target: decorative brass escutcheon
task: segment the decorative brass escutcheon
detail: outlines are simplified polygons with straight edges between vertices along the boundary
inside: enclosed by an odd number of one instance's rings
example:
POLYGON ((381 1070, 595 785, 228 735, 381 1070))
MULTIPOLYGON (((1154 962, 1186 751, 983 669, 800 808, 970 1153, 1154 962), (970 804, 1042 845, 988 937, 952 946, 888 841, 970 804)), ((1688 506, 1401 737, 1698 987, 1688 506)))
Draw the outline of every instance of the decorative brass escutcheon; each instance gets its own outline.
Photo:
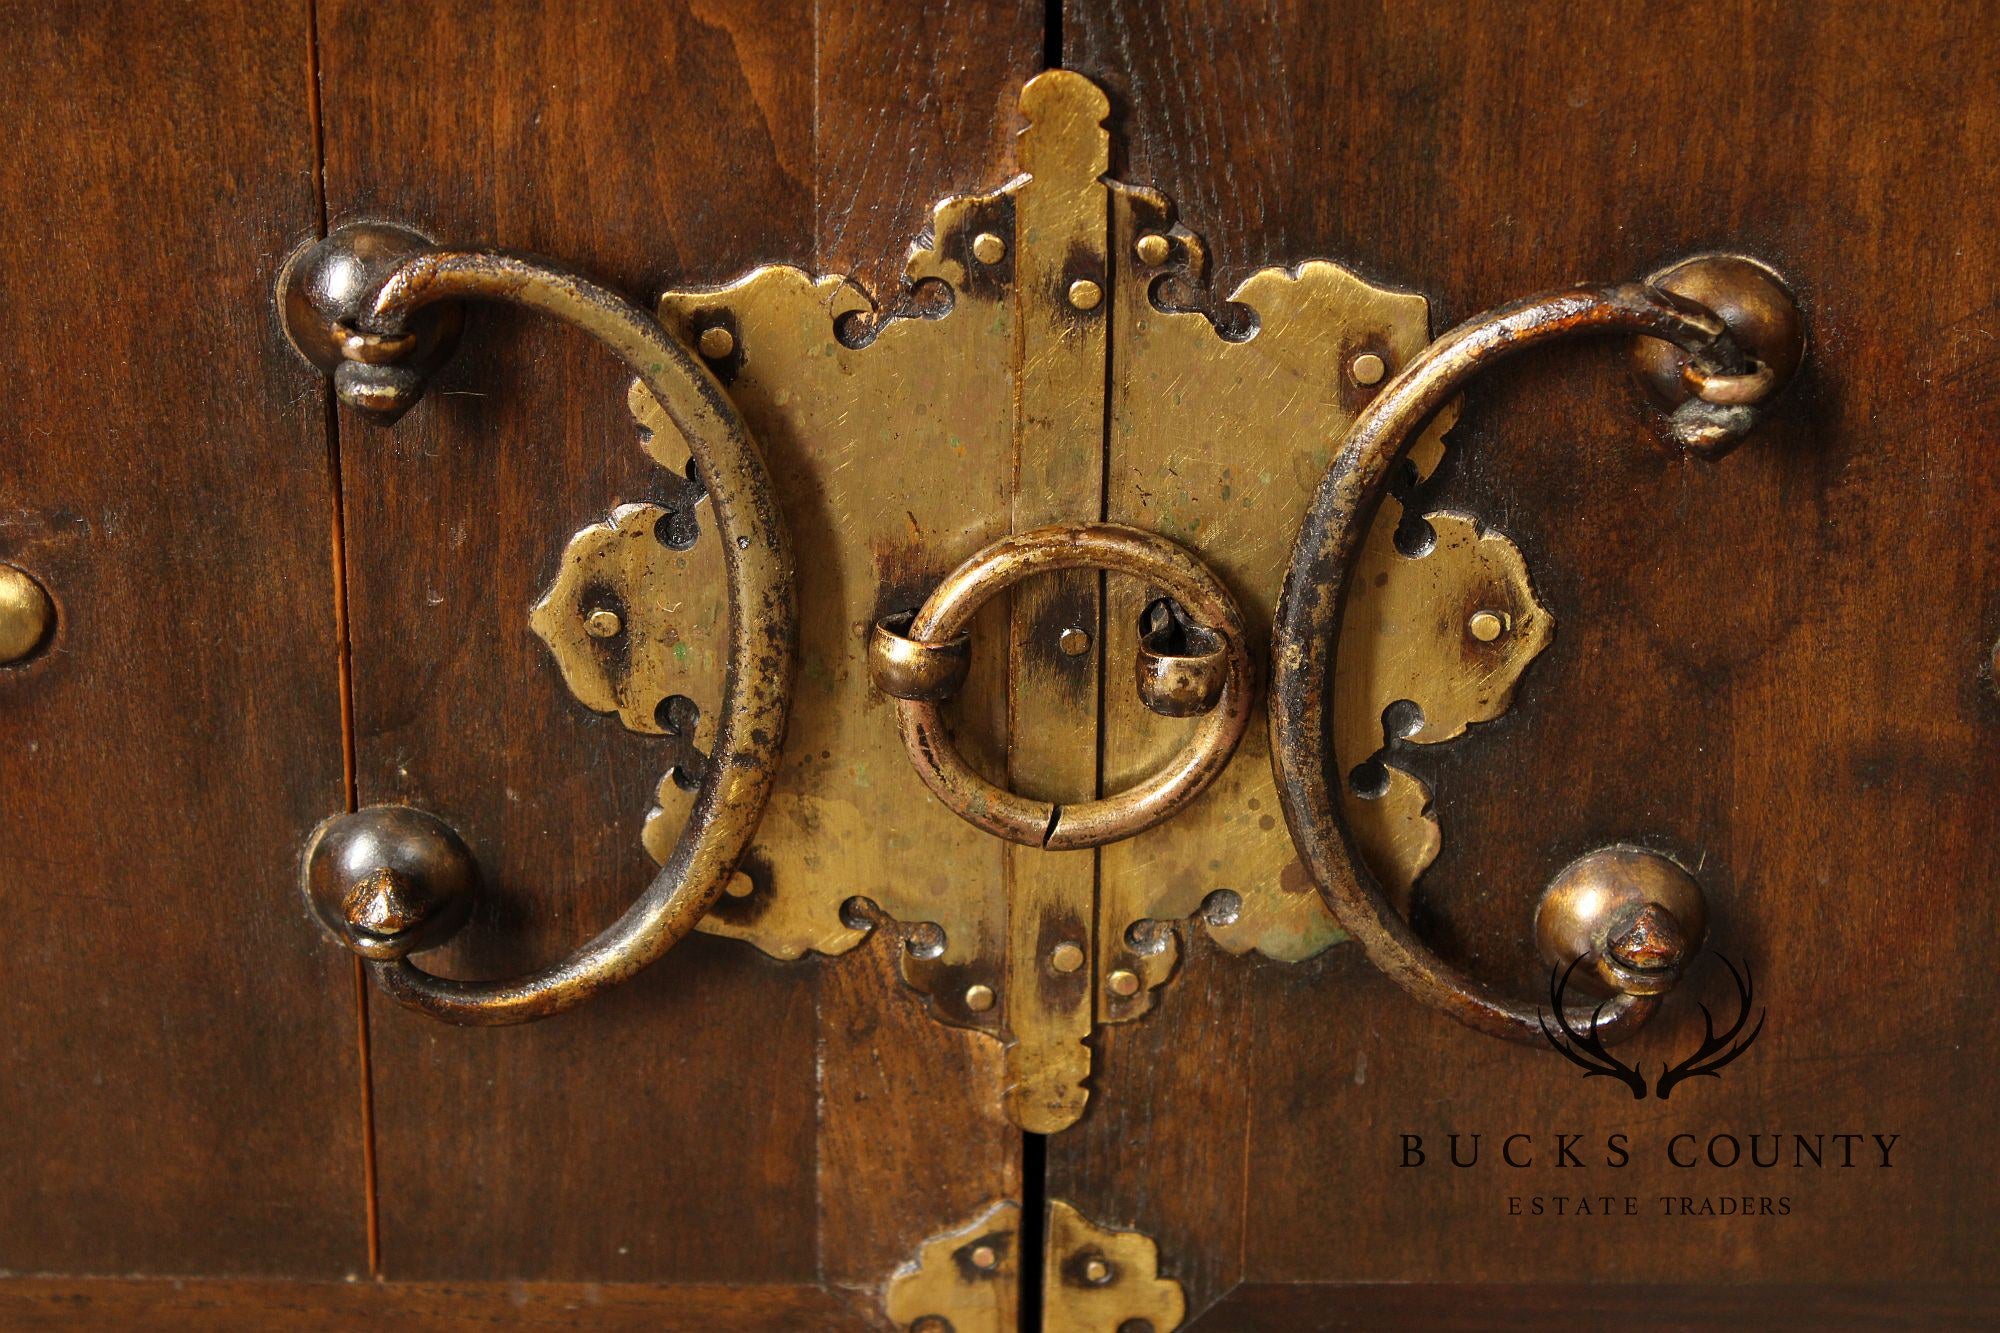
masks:
MULTIPOLYGON (((668 292, 658 303, 661 326, 703 355, 766 453, 797 561, 800 657, 782 769, 743 870, 699 925, 784 958, 846 952, 877 927, 900 934, 902 975, 939 1020, 985 1032, 1008 1045, 1007 1113, 1028 1130, 1058 1131, 1083 1113, 1095 1026, 1140 1018, 1175 966, 1192 920, 1228 951, 1301 961, 1343 937, 1293 851, 1270 768, 1260 688, 1272 614, 1294 526, 1341 433, 1380 384, 1428 343, 1427 303, 1321 261, 1257 272, 1225 299, 1206 290, 1204 245, 1155 193, 1109 180, 1108 100, 1088 79, 1053 70, 1024 88, 1019 177, 996 192, 943 200, 908 261, 902 290, 879 307, 848 279, 768 265, 719 290, 668 292), (1203 611, 1158 573, 1101 572, 1097 562, 1025 576, 929 644, 900 637, 958 567, 1039 528, 1075 532, 1110 525, 1182 554, 1234 612, 1203 611), (930 794, 897 726, 909 703, 934 713, 963 770, 1029 808, 1019 837, 998 838, 930 794), (1065 817, 1190 762, 1205 754, 1166 820, 1069 845, 1049 838, 1065 817)), ((1442 743, 1506 709, 1517 677, 1553 632, 1513 545, 1463 513, 1405 516, 1392 496, 1372 525, 1344 632, 1335 737, 1342 772, 1365 766, 1379 780, 1342 798, 1368 862, 1393 893, 1405 894, 1439 847, 1425 787, 1385 753, 1392 740, 1442 743), (1385 709, 1412 701, 1422 723, 1385 732, 1385 709), (1422 543, 1398 548, 1398 525, 1422 529, 1422 543)), ((579 533, 534 621, 580 700, 648 728, 618 701, 686 698, 696 719, 713 716, 724 616, 715 526, 698 497, 630 508, 579 533), (658 621, 648 640, 673 650, 608 662, 584 588, 658 621), (617 534, 680 524, 673 560, 617 534)), ((631 401, 645 447, 670 475, 685 471, 686 449, 657 404, 636 385, 631 401)), ((685 774, 661 782, 646 836, 658 857, 692 806, 685 774)), ((1441 461, 1449 410, 1423 432, 1411 456, 1419 480, 1441 461)))

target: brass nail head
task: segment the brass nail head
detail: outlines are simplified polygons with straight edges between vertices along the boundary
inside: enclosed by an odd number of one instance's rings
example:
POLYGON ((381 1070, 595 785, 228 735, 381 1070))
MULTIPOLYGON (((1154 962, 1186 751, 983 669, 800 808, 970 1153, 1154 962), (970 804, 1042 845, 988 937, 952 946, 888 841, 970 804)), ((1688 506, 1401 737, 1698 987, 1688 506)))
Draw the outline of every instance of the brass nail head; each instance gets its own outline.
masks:
POLYGON ((1119 969, 1112 972, 1107 979, 1108 986, 1112 993, 1118 996, 1128 998, 1138 993, 1141 985, 1140 980, 1136 973, 1126 969, 1119 969))
POLYGON ((991 1270, 998 1264, 998 1255, 994 1248, 987 1245, 980 1245, 972 1249, 968 1256, 969 1260, 974 1267, 983 1270, 991 1270))
POLYGON ((1505 622, 1502 616, 1491 611, 1480 611, 1473 614, 1467 621, 1468 631, 1473 638, 1481 642, 1492 642, 1499 638, 1505 628, 1505 622))
POLYGON ((23 660, 33 653, 45 640, 54 618, 53 606, 45 590, 30 574, 12 565, 0 564, 0 665, 8 665, 23 660))
POLYGON ((1071 284, 1068 290, 1068 298, 1073 307, 1082 311, 1095 310, 1103 301, 1103 290, 1097 282, 1087 279, 1078 279, 1071 284))
POLYGON ((976 984, 967 988, 964 997, 964 1003, 969 1010, 976 1013, 983 1013, 992 1009, 996 1001, 996 994, 992 987, 984 984, 976 984))
POLYGON ((1092 1256, 1083 1266, 1082 1272, 1086 1280, 1095 1285, 1103 1285, 1109 1281, 1113 1271, 1109 1263, 1104 1258, 1092 1256))
POLYGON ((1063 630, 1058 639, 1058 647, 1064 655, 1074 657, 1081 656, 1089 651, 1091 644, 1091 637, 1089 633, 1079 628, 1071 627, 1063 630))
POLYGON ((1138 260, 1148 265, 1159 265, 1165 263, 1171 255, 1172 245, 1165 235, 1158 233, 1148 233, 1141 236, 1136 243, 1135 250, 1138 260))
POLYGON ((1061 974, 1071 974, 1080 969, 1084 961, 1084 951, 1080 946, 1072 942, 1064 942, 1055 946, 1050 955, 1050 964, 1054 971, 1061 974))
POLYGON ((739 872, 732 875, 724 888, 728 896, 739 899, 748 898, 754 893, 755 887, 753 882, 748 876, 739 872))
POLYGON ((1007 253, 1007 244, 999 235, 989 232, 982 232, 976 236, 972 243, 972 254, 980 263, 990 265, 999 263, 1007 253))
POLYGON ((586 631, 594 638, 607 639, 618 635, 623 628, 622 620, 618 613, 607 608, 599 608, 590 612, 585 619, 586 631))
POLYGON ((1357 384, 1364 386, 1371 386, 1380 382, 1386 373, 1386 366, 1382 357, 1373 353, 1365 353, 1356 357, 1351 364, 1350 373, 1357 384))
POLYGON ((735 337, 728 328, 717 325, 705 329, 699 334, 698 345, 701 355, 710 360, 720 360, 728 357, 734 352, 736 345, 735 337))

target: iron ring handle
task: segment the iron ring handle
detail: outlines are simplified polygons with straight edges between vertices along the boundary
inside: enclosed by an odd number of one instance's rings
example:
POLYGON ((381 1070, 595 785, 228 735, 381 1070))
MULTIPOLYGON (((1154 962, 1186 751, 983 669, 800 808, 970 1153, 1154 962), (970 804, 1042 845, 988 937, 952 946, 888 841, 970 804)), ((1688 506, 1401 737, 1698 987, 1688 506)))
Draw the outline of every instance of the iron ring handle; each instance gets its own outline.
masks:
POLYGON ((931 792, 968 822, 1008 841, 1054 850, 1086 849, 1130 837, 1170 818, 1210 784, 1227 764, 1249 722, 1255 670, 1240 609, 1224 584, 1186 548, 1153 533, 1117 524, 1056 525, 1001 538, 967 560, 943 580, 913 616, 888 618, 874 628, 869 647, 871 675, 896 706, 899 730, 913 765, 931 792), (1157 713, 1199 719, 1172 762, 1129 789, 1097 800, 1065 804, 1021 796, 989 782, 966 763, 951 740, 938 703, 955 692, 970 662, 964 628, 981 605, 1008 586, 1036 573, 1095 567, 1141 578, 1164 590, 1192 620, 1181 643, 1148 637, 1137 658, 1135 676, 1141 699, 1157 713))
MULTIPOLYGON (((1674 416, 1674 436, 1695 452, 1717 456, 1740 439, 1803 349, 1794 309, 1773 276, 1758 268, 1783 299, 1799 343, 1759 358, 1749 355, 1720 315, 1647 282, 1549 292, 1481 315, 1444 334, 1409 363, 1357 416, 1318 486, 1294 544, 1275 617, 1270 715, 1273 766, 1284 814, 1303 863, 1332 911, 1380 970, 1411 994, 1477 1030, 1523 1043, 1542 1039, 1542 1009, 1497 992, 1447 965, 1403 920, 1361 863, 1327 775, 1330 747, 1326 701, 1345 584, 1371 514, 1400 458, 1423 427, 1473 375, 1520 351, 1542 344, 1586 335, 1629 334, 1672 344, 1686 353, 1688 387, 1716 386, 1712 401, 1692 397, 1674 416), (1751 384, 1762 386, 1762 397, 1744 402, 1751 384)), ((1620 965, 1593 957, 1592 967, 1615 993, 1603 1003, 1563 1011, 1565 1024, 1610 1042, 1650 1018, 1688 950, 1699 943, 1699 921, 1668 923, 1665 947, 1656 910, 1629 942, 1638 954, 1665 948, 1652 984, 1633 983, 1620 965)), ((1646 876, 1670 881, 1666 858, 1655 857, 1646 876)), ((1544 922, 1542 945, 1563 958, 1544 922)), ((1601 921, 1596 946, 1605 946, 1601 921)))
POLYGON ((518 1023, 562 1012, 639 972, 662 956, 693 928, 721 894, 755 831, 778 772, 797 638, 796 597, 785 529, 761 453, 735 406, 705 367, 647 314, 605 289, 539 260, 494 252, 442 250, 410 242, 379 277, 352 320, 310 322, 293 297, 297 285, 282 279, 289 333, 311 359, 315 333, 341 357, 333 373, 343 401, 390 422, 416 400, 428 369, 441 359, 437 322, 424 316, 466 300, 499 300, 552 316, 604 344, 647 388, 685 437, 720 530, 729 605, 728 657, 713 752, 681 836, 649 886, 617 921, 559 964, 508 980, 458 980, 427 973, 402 955, 438 944, 466 918, 474 878, 469 854, 448 827, 419 811, 377 808, 327 821, 309 847, 304 884, 316 911, 341 942, 365 956, 382 987, 399 1002, 448 1022, 478 1026, 518 1023))

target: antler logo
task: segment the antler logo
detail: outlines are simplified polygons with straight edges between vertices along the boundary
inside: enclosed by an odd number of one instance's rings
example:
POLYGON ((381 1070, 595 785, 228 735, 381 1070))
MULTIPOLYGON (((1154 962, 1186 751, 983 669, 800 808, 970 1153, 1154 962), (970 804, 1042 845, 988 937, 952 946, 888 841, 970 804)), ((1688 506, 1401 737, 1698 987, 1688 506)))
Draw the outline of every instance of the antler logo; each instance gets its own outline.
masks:
MULTIPOLYGON (((1550 971, 1550 1003, 1555 1024, 1552 1028, 1549 1015, 1540 1015, 1542 1034, 1556 1052, 1585 1071, 1585 1078, 1612 1077, 1623 1083, 1638 1101, 1647 1097, 1648 1085, 1644 1075, 1609 1052, 1598 1032, 1599 1021, 1611 998, 1599 1001, 1581 1031, 1571 1023, 1565 1001, 1570 979, 1582 958, 1550 971)), ((1652 1090, 1664 1102, 1678 1084, 1695 1077, 1718 1077, 1720 1070, 1745 1053, 1760 1035, 1767 1010, 1760 1010, 1754 1027, 1738 1040, 1749 1018, 1753 994, 1749 965, 1740 971, 1727 958, 1722 959, 1738 992, 1739 1014, 1727 1030, 1717 1035, 1713 1014, 1706 1004, 1699 1005, 1704 1019, 1704 1037, 1697 1051, 1672 1066, 1664 1064, 1652 1090)))

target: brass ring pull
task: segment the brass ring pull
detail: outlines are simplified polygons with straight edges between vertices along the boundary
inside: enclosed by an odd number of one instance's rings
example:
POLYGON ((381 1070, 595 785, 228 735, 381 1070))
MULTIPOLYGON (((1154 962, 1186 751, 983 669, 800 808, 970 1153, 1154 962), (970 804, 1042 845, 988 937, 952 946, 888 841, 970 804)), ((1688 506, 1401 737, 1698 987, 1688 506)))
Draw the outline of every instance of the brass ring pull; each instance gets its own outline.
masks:
MULTIPOLYGON (((1272 755, 1283 811, 1305 866, 1340 922, 1362 945, 1374 964, 1410 993, 1480 1031, 1522 1042, 1542 1039, 1541 1007, 1499 994, 1450 967, 1401 918, 1358 860, 1329 781, 1328 689, 1345 583, 1370 515, 1408 443, 1471 376, 1515 353, 1543 343, 1593 334, 1640 334, 1642 370, 1659 373, 1660 339, 1671 357, 1686 354, 1689 388, 1716 387, 1711 399, 1690 398, 1675 411, 1672 430, 1683 446, 1716 456, 1738 442, 1803 353, 1803 332, 1789 295, 1768 270, 1740 258, 1716 257, 1687 263, 1649 282, 1551 292, 1481 315, 1442 336, 1411 361, 1356 418, 1320 483, 1294 545, 1275 617, 1271 714, 1272 755), (1683 289, 1691 274, 1737 299, 1709 298, 1729 316, 1657 286, 1671 277, 1683 289)), ((1559 1014, 1566 1026, 1608 1041, 1644 1023, 1700 938, 1702 907, 1691 880, 1663 856, 1616 847, 1579 862, 1549 887, 1538 924, 1543 947, 1559 966, 1584 961, 1610 999, 1559 1014)))
POLYGON ((401 228, 347 227, 294 261, 279 283, 289 331, 303 353, 334 376, 342 401, 389 421, 421 395, 425 374, 448 352, 459 300, 500 300, 553 316, 598 340, 638 377, 685 436, 721 533, 729 603, 729 653, 715 742, 686 826, 656 877, 621 918, 561 963, 514 979, 483 981, 449 979, 424 972, 403 955, 441 942, 466 916, 473 882, 470 854, 445 825, 420 812, 378 808, 329 820, 316 835, 307 856, 305 887, 316 911, 339 940, 367 957, 383 988, 401 1003, 452 1023, 494 1025, 529 1021, 568 1009, 648 967, 690 931, 722 892, 756 828, 778 771, 797 634, 793 573, 783 524, 760 451, 734 406, 708 371, 650 317, 604 288, 539 261, 501 253, 441 251, 401 228))
POLYGON ((1203 790, 1226 765, 1247 726, 1255 678, 1244 625, 1234 598, 1216 576, 1186 549, 1155 534, 1117 524, 1046 527, 1001 539, 971 557, 945 578, 913 616, 888 618, 875 627, 869 644, 870 668, 877 687, 896 700, 899 728, 910 759, 928 788, 954 812, 981 829, 1016 843, 1056 850, 1088 848, 1129 837, 1168 819, 1203 790), (963 629, 989 598, 1032 574, 1097 567, 1137 577, 1167 592, 1192 625, 1152 627, 1138 657, 1134 676, 1142 699, 1158 713, 1199 718, 1173 762, 1133 787, 1106 798, 1070 804, 1033 799, 1000 788, 970 769, 951 741, 938 705, 963 681, 969 658, 963 629))

